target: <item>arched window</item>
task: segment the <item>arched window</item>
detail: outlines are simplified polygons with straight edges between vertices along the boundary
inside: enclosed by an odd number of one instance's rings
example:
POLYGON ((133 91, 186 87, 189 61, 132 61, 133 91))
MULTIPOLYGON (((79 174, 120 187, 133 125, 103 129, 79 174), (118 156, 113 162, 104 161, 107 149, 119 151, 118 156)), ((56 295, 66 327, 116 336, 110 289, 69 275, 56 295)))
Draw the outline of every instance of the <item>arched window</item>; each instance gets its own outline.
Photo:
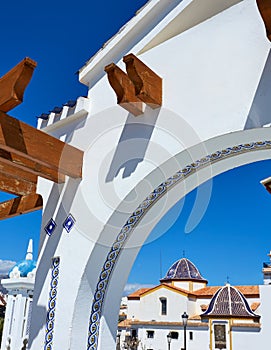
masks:
POLYGON ((161 297, 160 299, 161 305, 161 315, 167 315, 167 299, 165 297, 161 297))

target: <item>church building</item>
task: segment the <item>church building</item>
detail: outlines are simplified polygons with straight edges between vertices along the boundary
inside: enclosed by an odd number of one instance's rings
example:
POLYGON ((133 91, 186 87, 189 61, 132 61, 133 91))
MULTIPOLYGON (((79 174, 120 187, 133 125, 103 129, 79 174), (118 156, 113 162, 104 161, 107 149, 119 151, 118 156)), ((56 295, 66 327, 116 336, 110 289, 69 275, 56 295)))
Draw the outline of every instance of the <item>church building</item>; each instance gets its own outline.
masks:
POLYGON ((229 284, 222 286, 208 286, 208 282, 201 274, 197 267, 188 258, 182 258, 174 263, 169 269, 164 278, 160 280, 160 284, 154 287, 140 289, 127 296, 127 318, 119 323, 117 338, 117 349, 161 350, 165 349, 172 350, 225 349, 229 350, 238 349, 252 350, 256 348, 263 349, 269 342, 268 322, 270 321, 271 308, 270 301, 271 294, 270 275, 271 263, 265 263, 263 269, 264 285, 233 286, 229 284))

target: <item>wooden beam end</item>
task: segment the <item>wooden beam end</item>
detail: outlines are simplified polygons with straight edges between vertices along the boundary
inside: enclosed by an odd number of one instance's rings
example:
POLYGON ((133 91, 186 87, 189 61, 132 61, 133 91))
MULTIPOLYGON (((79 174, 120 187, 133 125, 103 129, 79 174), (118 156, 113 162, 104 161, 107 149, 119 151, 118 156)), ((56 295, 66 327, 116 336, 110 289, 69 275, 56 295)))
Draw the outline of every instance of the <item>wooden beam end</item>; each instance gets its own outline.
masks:
POLYGON ((117 66, 113 62, 104 68, 107 74, 108 80, 111 86, 116 94, 117 98, 117 103, 122 107, 135 116, 142 115, 143 113, 143 104, 141 100, 135 95, 135 88, 132 82, 125 72, 124 72, 117 66))
POLYGON ((144 63, 140 60, 133 54, 129 54, 125 56, 124 55, 123 60, 126 65, 127 74, 133 83, 135 87, 135 93, 138 98, 143 102, 153 109, 161 107, 162 103, 162 78, 159 76, 144 63))

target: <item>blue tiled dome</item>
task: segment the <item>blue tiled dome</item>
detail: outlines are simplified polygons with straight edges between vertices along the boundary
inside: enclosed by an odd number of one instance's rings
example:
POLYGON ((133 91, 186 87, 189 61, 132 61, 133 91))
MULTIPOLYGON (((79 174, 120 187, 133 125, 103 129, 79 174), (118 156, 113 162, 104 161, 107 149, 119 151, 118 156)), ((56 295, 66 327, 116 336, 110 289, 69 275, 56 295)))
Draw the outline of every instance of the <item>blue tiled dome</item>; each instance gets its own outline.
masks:
POLYGON ((247 301, 243 294, 236 288, 227 284, 227 285, 219 289, 214 295, 211 301, 207 310, 201 316, 214 316, 243 317, 260 317, 254 313, 249 306, 247 301))
POLYGON ((185 258, 182 258, 174 263, 169 269, 166 275, 161 281, 161 282, 171 280, 193 280, 207 282, 201 275, 199 271, 195 265, 189 260, 185 258))
POLYGON ((14 270, 14 269, 19 271, 20 273, 20 277, 27 277, 28 273, 32 272, 36 267, 36 262, 33 260, 28 260, 26 259, 19 262, 11 269, 9 273, 9 278, 10 276, 10 275, 14 270))

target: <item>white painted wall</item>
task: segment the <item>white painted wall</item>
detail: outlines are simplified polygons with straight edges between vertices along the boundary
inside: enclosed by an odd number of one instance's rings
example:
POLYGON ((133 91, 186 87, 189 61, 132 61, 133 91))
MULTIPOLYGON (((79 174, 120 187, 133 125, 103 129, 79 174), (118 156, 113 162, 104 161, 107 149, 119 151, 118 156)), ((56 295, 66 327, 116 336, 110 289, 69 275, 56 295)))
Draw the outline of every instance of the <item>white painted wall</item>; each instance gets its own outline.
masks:
MULTIPOLYGON (((138 57, 163 77, 163 107, 154 111, 147 108, 143 117, 135 118, 116 104, 116 98, 105 77, 93 79, 99 82, 90 89, 87 101, 78 100, 78 110, 65 119, 60 116, 60 124, 50 122, 50 128, 46 131, 85 151, 82 181, 67 178, 64 185, 53 185, 44 179, 39 179, 38 192, 43 195, 44 205, 39 257, 34 299, 34 306, 29 349, 39 350, 44 346, 46 314, 51 280, 51 258, 59 255, 60 261, 53 338, 53 350, 86 348, 88 333, 88 325, 92 301, 103 264, 116 236, 131 214, 150 192, 164 180, 187 164, 215 151, 244 142, 268 139, 270 130, 254 130, 250 133, 231 134, 226 137, 221 136, 244 128, 254 96, 264 68, 270 45, 266 38, 254 0, 244 0, 235 6, 146 52, 138 57), (70 212, 76 218, 76 225, 68 235, 61 225, 70 212), (45 235, 44 227, 52 217, 58 225, 51 238, 45 235)), ((100 326, 99 350, 112 350, 115 340, 118 310, 123 288, 136 255, 147 236, 163 215, 184 195, 208 178, 235 166, 270 157, 270 152, 265 150, 230 158, 212 166, 212 172, 208 168, 187 179, 185 185, 178 186, 148 211, 127 244, 131 248, 123 250, 117 262, 105 296, 100 326)), ((119 54, 105 56, 110 62, 101 57, 101 65, 109 64, 115 58, 131 52, 137 53, 146 43, 140 43, 142 35, 133 39, 135 51, 125 40, 115 51, 119 54)), ((171 2, 168 8, 162 6, 159 19, 165 18, 177 2, 171 2)), ((160 27, 151 28, 147 30, 144 23, 144 30, 149 33, 153 30, 158 34, 160 27)), ((139 34, 143 23, 139 21, 136 28, 139 34)), ((86 72, 85 83, 91 85, 87 80, 90 75, 86 72)), ((183 7, 191 2, 185 0, 183 7)))

